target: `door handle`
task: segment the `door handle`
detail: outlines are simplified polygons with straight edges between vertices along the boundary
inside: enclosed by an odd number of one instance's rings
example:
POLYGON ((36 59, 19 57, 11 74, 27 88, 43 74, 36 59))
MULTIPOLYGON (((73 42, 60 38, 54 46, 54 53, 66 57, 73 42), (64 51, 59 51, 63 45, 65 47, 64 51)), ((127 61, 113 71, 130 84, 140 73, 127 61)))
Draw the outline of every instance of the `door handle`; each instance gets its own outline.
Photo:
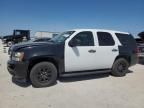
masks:
POLYGON ((87 52, 91 53, 95 53, 96 51, 97 50, 92 50, 92 49, 87 52))
POLYGON ((112 49, 112 52, 117 52, 118 50, 119 49, 114 49, 116 48, 112 49))

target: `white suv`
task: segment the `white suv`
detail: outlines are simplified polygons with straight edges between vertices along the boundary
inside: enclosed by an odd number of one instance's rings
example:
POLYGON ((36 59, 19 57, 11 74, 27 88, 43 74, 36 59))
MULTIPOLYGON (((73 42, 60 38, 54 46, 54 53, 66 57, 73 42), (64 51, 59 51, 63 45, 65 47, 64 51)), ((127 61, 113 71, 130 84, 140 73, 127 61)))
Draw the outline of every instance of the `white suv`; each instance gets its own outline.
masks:
POLYGON ((129 33, 116 31, 96 29, 76 29, 74 30, 67 31, 53 38, 47 42, 38 42, 26 43, 12 46, 10 50, 11 54, 8 63, 8 70, 15 78, 19 79, 23 79, 27 80, 30 79, 33 85, 37 87, 43 87, 48 86, 55 82, 58 77, 65 76, 80 75, 97 73, 110 72, 116 76, 123 76, 128 72, 128 67, 136 64, 137 58, 137 50, 135 39, 129 33))

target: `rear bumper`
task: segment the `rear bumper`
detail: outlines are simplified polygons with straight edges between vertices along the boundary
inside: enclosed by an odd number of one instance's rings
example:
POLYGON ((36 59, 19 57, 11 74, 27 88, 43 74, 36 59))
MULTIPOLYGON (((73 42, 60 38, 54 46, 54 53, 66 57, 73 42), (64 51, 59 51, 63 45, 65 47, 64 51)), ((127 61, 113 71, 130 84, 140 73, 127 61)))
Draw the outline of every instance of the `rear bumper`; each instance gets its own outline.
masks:
POLYGON ((139 53, 138 56, 140 58, 144 58, 144 53, 139 53))
POLYGON ((28 74, 28 67, 27 63, 23 62, 19 62, 10 60, 7 62, 7 68, 9 72, 13 77, 14 78, 17 80, 24 82, 26 82, 28 77, 27 72, 28 74))

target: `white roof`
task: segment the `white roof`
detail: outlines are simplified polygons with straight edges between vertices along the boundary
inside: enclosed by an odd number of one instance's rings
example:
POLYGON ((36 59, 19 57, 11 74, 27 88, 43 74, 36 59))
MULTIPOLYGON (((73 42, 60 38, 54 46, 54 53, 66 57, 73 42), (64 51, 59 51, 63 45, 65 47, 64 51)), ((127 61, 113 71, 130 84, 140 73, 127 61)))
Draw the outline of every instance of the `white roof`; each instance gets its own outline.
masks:
POLYGON ((74 29, 71 31, 96 31, 107 32, 118 33, 129 34, 131 33, 118 31, 112 30, 100 29, 74 29))

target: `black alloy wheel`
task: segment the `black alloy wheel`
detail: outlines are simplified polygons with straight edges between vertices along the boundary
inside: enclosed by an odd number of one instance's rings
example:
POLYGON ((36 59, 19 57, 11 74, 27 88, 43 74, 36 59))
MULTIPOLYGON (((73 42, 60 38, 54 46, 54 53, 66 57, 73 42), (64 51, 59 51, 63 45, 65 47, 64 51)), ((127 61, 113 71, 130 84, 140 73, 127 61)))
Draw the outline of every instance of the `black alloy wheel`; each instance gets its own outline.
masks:
POLYGON ((112 69, 112 73, 111 71, 112 75, 120 77, 125 76, 128 71, 129 64, 127 60, 123 58, 121 58, 117 59, 114 63, 112 69))
POLYGON ((32 68, 32 69, 30 73, 30 79, 32 83, 33 86, 36 87, 46 87, 50 86, 56 82, 57 78, 57 70, 54 64, 53 64, 49 62, 41 62, 37 64, 32 68))

